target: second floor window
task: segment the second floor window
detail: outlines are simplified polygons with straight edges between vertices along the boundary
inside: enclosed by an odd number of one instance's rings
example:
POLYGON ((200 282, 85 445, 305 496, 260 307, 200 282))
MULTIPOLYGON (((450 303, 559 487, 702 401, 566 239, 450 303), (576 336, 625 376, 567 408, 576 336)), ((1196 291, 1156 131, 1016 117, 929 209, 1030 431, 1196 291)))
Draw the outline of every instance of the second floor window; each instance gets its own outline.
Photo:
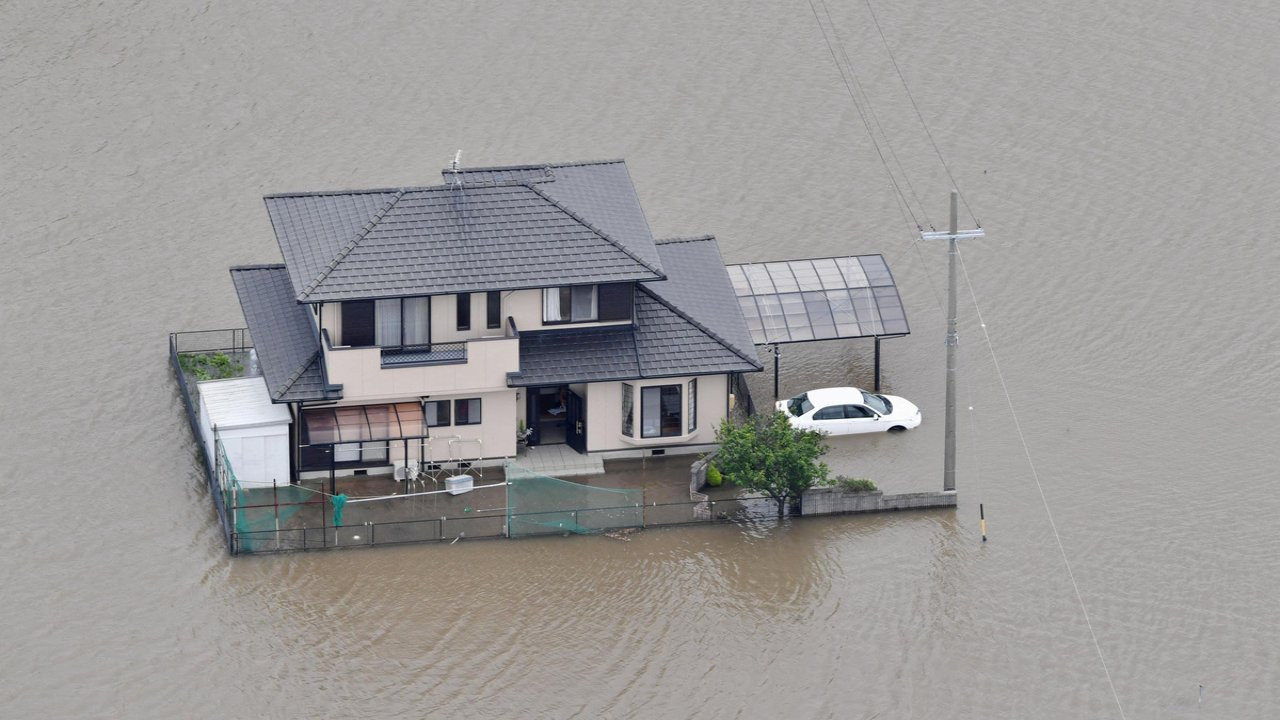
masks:
POLYGON ((607 284, 552 288, 543 289, 544 309, 544 324, 626 321, 632 320, 633 284, 624 282, 607 284))
POLYGON ((379 346, 386 347, 425 346, 430 343, 430 305, 427 297, 385 299, 373 301, 369 300, 343 302, 341 306, 342 336, 341 344, 353 347, 379 346))
POLYGON ((597 304, 596 285, 544 289, 544 324, 576 322, 591 322, 597 319, 597 304))
POLYGON ((501 293, 497 291, 491 291, 486 293, 486 329, 497 329, 501 327, 501 293))
POLYGON ((471 319, 471 295, 466 293, 456 295, 456 313, 457 319, 456 326, 458 331, 465 331, 470 329, 471 319))

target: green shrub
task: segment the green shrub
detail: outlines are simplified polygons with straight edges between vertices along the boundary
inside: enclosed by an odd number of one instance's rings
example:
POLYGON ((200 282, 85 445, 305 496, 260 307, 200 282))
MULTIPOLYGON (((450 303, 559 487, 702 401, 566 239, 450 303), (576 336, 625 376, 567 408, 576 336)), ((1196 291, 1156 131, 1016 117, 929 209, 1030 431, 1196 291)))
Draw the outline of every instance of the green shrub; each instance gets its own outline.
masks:
POLYGON ((198 381, 220 378, 239 377, 244 371, 243 364, 232 360, 229 356, 223 353, 209 354, 201 353, 197 354, 182 354, 178 357, 180 367, 185 371, 191 373, 198 381))
POLYGON ((848 492, 874 492, 878 489, 875 483, 871 480, 867 478, 850 478, 842 476, 836 476, 835 485, 848 492))
POLYGON ((713 487, 718 487, 722 485, 723 481, 723 476, 717 467, 713 465, 708 465, 706 473, 706 485, 713 487))

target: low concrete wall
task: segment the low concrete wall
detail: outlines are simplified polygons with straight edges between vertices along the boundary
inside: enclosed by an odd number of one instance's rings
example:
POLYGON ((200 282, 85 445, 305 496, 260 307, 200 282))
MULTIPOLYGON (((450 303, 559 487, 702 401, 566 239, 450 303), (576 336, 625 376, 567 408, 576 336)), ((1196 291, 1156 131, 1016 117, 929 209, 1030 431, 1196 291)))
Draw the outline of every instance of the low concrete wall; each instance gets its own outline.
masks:
POLYGON ((956 491, 909 493, 886 495, 879 491, 871 492, 849 492, 835 487, 811 488, 804 492, 801 498, 801 515, 806 516, 832 514, 877 512, 912 509, 954 507, 958 504, 956 491))
POLYGON ((698 498, 694 495, 701 495, 700 491, 706 482, 706 476, 707 468, 711 461, 718 453, 718 448, 708 453, 696 461, 691 466, 691 477, 689 489, 691 500, 705 499, 705 496, 698 498))

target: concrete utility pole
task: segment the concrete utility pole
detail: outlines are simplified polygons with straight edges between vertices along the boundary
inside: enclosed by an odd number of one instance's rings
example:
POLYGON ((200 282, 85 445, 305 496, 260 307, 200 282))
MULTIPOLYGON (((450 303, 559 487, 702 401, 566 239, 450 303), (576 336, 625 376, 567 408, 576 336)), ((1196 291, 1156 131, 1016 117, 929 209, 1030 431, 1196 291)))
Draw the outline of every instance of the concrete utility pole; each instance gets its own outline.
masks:
POLYGON ((949 243, 948 323, 945 342, 947 350, 946 375, 945 439, 943 491, 955 491, 956 430, 955 426, 956 404, 955 378, 956 374, 958 337, 957 328, 957 241, 962 238, 984 237, 986 233, 982 229, 960 232, 958 228, 958 191, 952 189, 950 196, 950 223, 949 232, 922 232, 922 239, 947 239, 949 243))

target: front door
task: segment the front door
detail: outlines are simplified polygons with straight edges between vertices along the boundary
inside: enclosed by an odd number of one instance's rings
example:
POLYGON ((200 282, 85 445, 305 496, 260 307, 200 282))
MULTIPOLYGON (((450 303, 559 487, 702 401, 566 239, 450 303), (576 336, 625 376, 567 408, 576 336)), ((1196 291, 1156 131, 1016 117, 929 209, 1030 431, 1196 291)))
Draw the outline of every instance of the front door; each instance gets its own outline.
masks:
POLYGON ((568 407, 566 428, 567 442, 570 447, 580 453, 586 453, 586 426, 585 403, 582 398, 573 392, 569 390, 567 400, 568 407))
POLYGON ((568 443, 569 427, 568 417, 569 411, 568 405, 570 392, 566 385, 530 387, 528 393, 527 417, 529 418, 529 426, 533 431, 528 440, 529 446, 568 443))

